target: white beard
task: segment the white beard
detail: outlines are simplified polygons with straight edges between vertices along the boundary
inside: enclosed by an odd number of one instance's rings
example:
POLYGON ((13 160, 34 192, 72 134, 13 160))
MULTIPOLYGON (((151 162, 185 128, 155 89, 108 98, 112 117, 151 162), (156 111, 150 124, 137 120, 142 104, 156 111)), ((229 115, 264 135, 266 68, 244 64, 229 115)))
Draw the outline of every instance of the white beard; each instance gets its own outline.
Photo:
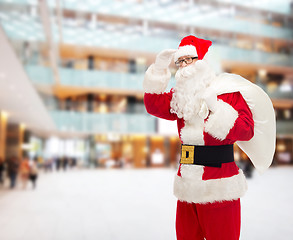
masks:
POLYGON ((175 75, 176 83, 170 106, 171 106, 171 113, 177 114, 178 118, 184 118, 184 120, 190 120, 200 112, 203 103, 202 98, 205 89, 210 85, 211 81, 215 78, 215 74, 206 61, 202 60, 198 60, 193 64, 185 67, 178 70, 175 75))

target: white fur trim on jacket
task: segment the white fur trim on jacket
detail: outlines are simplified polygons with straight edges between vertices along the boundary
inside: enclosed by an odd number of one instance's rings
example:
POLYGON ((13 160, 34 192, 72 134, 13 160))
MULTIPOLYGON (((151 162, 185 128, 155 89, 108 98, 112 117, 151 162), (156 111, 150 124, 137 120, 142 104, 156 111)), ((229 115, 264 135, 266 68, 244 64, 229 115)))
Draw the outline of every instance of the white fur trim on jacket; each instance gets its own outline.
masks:
POLYGON ((216 111, 211 113, 206 123, 205 124, 205 131, 215 138, 220 140, 224 140, 228 134, 229 132, 233 127, 237 118, 238 118, 238 113, 232 106, 225 102, 221 100, 218 100, 216 104, 216 111))
POLYGON ((198 55, 196 49, 193 45, 184 45, 186 46, 179 47, 177 51, 175 52, 174 57, 174 59, 175 63, 178 59, 179 58, 183 56, 187 56, 188 55, 197 57, 198 55))
POLYGON ((244 195, 247 189, 247 185, 245 177, 243 173, 240 169, 238 174, 231 177, 225 178, 205 180, 202 180, 202 176, 204 171, 204 167, 196 165, 186 165, 182 164, 181 167, 181 177, 177 175, 175 176, 174 187, 174 194, 179 200, 188 202, 199 203, 209 203, 217 201, 228 201, 238 199, 244 195))
POLYGON ((183 122, 185 123, 185 124, 180 133, 180 139, 182 140, 183 144, 194 145, 204 145, 204 139, 203 135, 204 121, 203 119, 197 116, 195 116, 192 120, 183 122))
POLYGON ((163 71, 156 71, 155 67, 154 69, 154 64, 152 64, 146 71, 143 83, 143 87, 145 92, 148 93, 153 93, 160 94, 164 92, 167 87, 168 84, 171 77, 171 73, 169 69, 167 69, 163 71))

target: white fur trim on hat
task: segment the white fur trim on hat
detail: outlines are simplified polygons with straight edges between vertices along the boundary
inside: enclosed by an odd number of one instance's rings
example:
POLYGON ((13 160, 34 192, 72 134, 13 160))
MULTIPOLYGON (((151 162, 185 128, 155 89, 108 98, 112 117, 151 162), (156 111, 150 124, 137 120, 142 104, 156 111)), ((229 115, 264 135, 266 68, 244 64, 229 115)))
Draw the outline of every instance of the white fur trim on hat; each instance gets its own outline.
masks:
POLYGON ((238 113, 232 106, 225 102, 221 100, 218 100, 215 109, 217 110, 213 113, 211 113, 205 125, 205 131, 215 138, 220 140, 224 140, 228 134, 229 132, 233 127, 237 118, 238 118, 238 113))
POLYGON ((184 45, 186 46, 179 47, 177 51, 175 52, 174 57, 174 59, 175 63, 178 59, 179 58, 183 56, 187 56, 188 55, 197 57, 198 55, 196 49, 193 45, 184 45))
POLYGON ((204 171, 204 167, 195 165, 186 165, 182 164, 181 167, 181 177, 177 175, 175 176, 174 187, 174 194, 179 200, 188 202, 199 203, 205 203, 219 201, 228 201, 237 199, 243 196, 247 189, 247 185, 245 177, 243 173, 239 168, 238 174, 231 177, 216 179, 202 180, 202 176, 204 171))
POLYGON ((154 64, 152 64, 146 71, 143 83, 143 88, 146 93, 152 93, 159 94, 163 93, 166 89, 168 84, 171 77, 171 73, 169 69, 168 69, 161 71, 156 71, 155 67, 154 69, 154 64))

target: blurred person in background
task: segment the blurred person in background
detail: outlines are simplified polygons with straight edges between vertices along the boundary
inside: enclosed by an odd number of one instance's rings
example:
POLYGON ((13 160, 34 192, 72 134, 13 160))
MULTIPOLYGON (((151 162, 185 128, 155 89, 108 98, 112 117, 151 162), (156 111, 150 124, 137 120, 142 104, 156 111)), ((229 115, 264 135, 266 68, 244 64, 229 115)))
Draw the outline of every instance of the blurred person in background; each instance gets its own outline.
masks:
POLYGON ((245 153, 241 152, 241 156, 239 161, 236 162, 237 166, 242 169, 244 174, 246 178, 252 178, 253 174, 253 165, 251 161, 249 159, 245 153))
POLYGON ((76 157, 72 157, 72 168, 75 168, 77 165, 77 158, 76 157))
POLYGON ((4 161, 0 156, 0 183, 2 186, 4 182, 4 178, 3 175, 5 169, 4 165, 4 161))
POLYGON ((29 178, 32 183, 33 189, 37 188, 36 187, 36 183, 38 176, 38 171, 37 162, 34 160, 30 162, 29 169, 29 178))
POLYGON ((50 171, 48 172, 52 172, 54 163, 54 158, 49 158, 49 160, 48 158, 46 162, 45 160, 44 167, 45 172, 50 171))
POLYGON ((39 168, 43 168, 42 167, 44 164, 44 160, 42 156, 40 155, 38 156, 37 157, 37 162, 36 162, 39 168))
POLYGON ((30 50, 32 50, 29 42, 25 41, 23 44, 23 49, 22 47, 23 53, 22 51, 23 63, 25 64, 29 64, 30 62, 30 60, 32 56, 32 51, 30 50))
POLYGON ((7 166, 8 178, 9 176, 10 182, 10 188, 13 189, 15 187, 18 173, 19 167, 19 161, 17 157, 16 156, 12 156, 12 157, 8 159, 7 166))
POLYGON ((61 158, 61 157, 58 156, 56 159, 56 169, 58 172, 62 163, 61 158))
POLYGON ((66 171, 69 161, 68 157, 66 156, 63 157, 62 165, 63 171, 66 171))
POLYGON ((260 88, 238 75, 223 73, 217 75, 209 65, 205 56, 213 42, 191 36, 183 38, 177 50, 170 49, 160 52, 157 56, 154 64, 150 66, 146 72, 143 85, 145 90, 144 101, 148 113, 160 118, 177 121, 179 135, 182 145, 180 164, 174 183, 174 193, 177 198, 176 233, 178 240, 238 240, 240 236, 240 199, 246 192, 247 186, 244 174, 235 164, 233 150, 233 144, 237 141, 238 146, 249 156, 257 169, 261 172, 270 166, 275 148, 275 118, 273 106, 269 98, 260 88), (169 66, 173 58, 178 70, 175 75, 176 85, 170 92, 164 92, 171 77, 169 66))
POLYGON ((21 162, 19 171, 20 175, 20 177, 22 184, 22 188, 25 189, 26 189, 28 180, 29 180, 29 176, 30 170, 29 161, 28 157, 24 157, 21 162))

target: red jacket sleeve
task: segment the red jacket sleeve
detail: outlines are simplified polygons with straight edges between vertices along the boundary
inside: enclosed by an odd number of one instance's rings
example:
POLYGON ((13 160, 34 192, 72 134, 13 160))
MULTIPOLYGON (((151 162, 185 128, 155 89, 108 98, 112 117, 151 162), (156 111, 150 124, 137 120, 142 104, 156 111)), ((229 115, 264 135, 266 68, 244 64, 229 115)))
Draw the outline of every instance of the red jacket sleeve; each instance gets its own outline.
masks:
POLYGON ((173 113, 170 112, 170 104, 172 97, 172 92, 168 92, 168 93, 157 94, 145 93, 144 96, 144 102, 146 109, 148 113, 157 117, 162 118, 168 120, 175 120, 177 119, 177 115, 173 113))
POLYGON ((238 116, 232 129, 231 129, 226 137, 227 140, 238 141, 247 141, 251 139, 253 137, 254 133, 254 123, 252 114, 246 102, 242 96, 240 92, 236 92, 232 93, 219 95, 218 98, 229 104, 238 112, 238 116))

